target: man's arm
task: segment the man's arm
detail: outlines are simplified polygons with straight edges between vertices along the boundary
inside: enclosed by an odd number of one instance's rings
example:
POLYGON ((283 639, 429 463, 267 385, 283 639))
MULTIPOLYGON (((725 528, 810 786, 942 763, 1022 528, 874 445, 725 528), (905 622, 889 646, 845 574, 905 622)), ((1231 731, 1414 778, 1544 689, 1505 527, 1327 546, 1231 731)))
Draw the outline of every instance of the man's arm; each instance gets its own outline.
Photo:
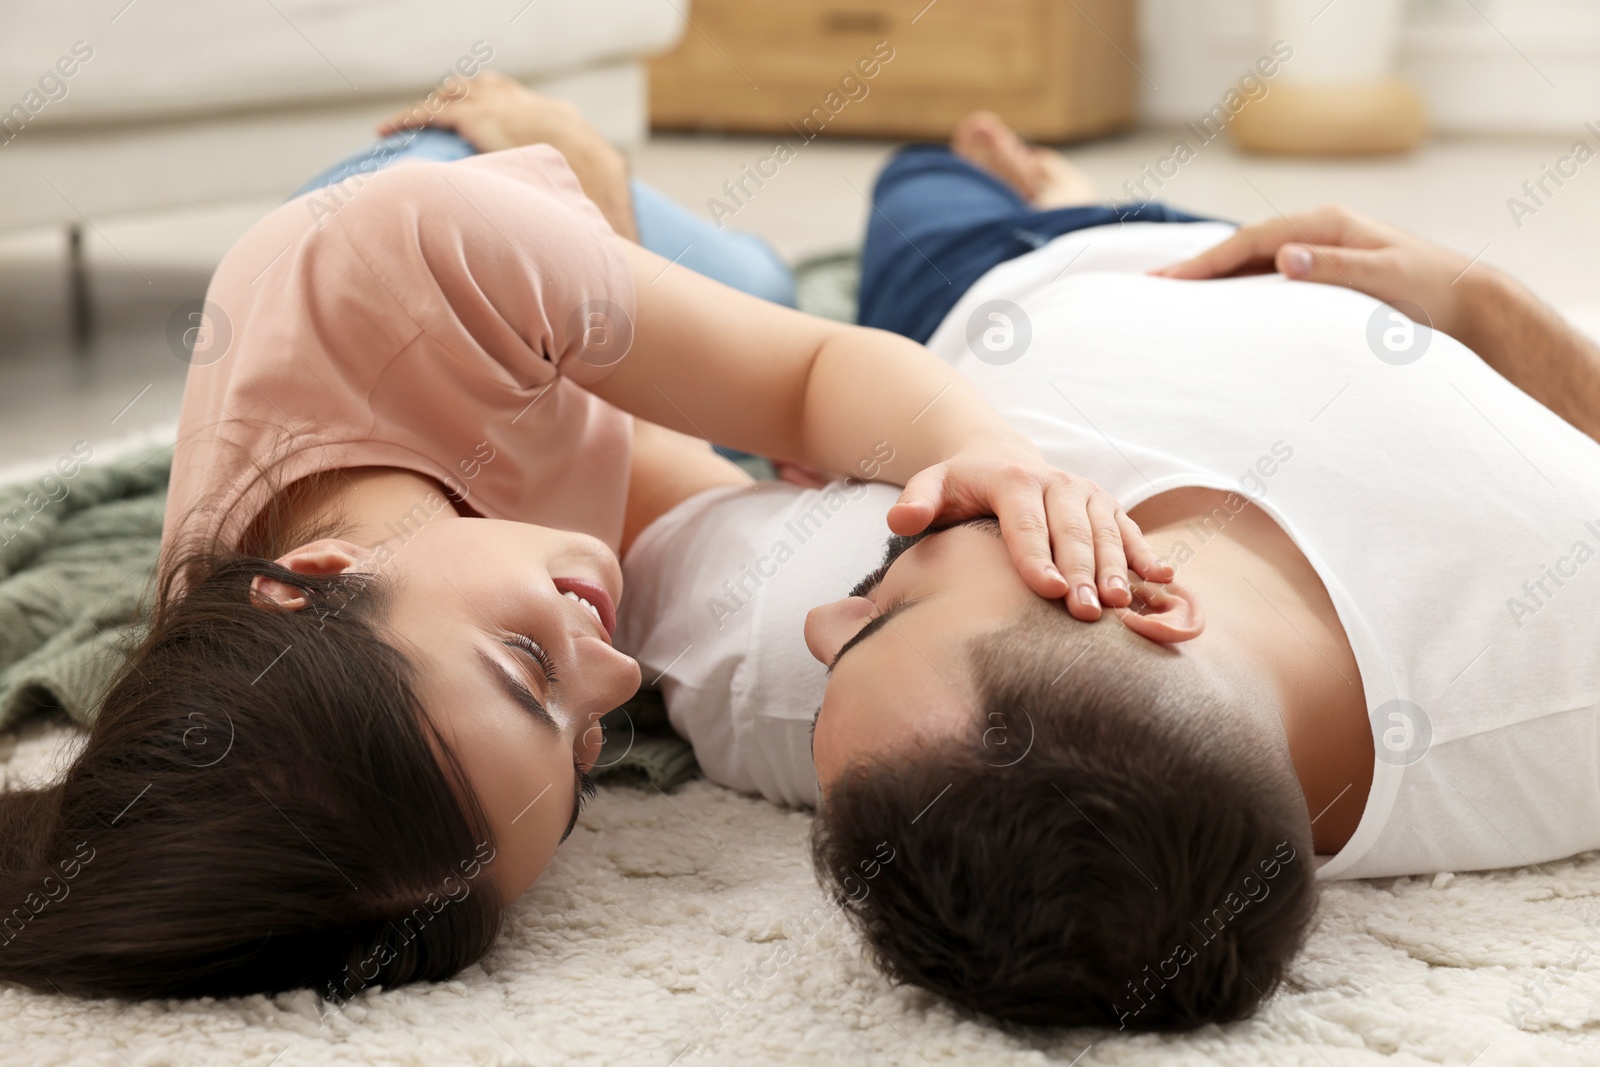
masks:
POLYGON ((1509 380, 1582 432, 1600 442, 1600 347, 1507 274, 1490 268, 1471 282, 1464 321, 1455 336, 1509 380))
POLYGON ((1497 371, 1582 432, 1600 441, 1600 348, 1510 276, 1399 229, 1370 220, 1343 207, 1327 206, 1312 211, 1244 226, 1231 237, 1194 258, 1151 273, 1178 279, 1203 279, 1275 269, 1293 279, 1345 286, 1388 302, 1407 301, 1423 309, 1434 327, 1467 345, 1497 371))

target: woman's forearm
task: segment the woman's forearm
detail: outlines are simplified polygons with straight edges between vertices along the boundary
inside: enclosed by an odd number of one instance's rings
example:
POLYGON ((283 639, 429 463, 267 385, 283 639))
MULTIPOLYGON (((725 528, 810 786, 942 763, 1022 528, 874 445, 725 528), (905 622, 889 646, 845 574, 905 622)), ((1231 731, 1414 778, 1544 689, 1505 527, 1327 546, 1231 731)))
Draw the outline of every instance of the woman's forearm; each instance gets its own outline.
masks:
POLYGON ((830 335, 819 346, 806 379, 803 408, 798 424, 801 461, 831 472, 902 484, 913 474, 976 444, 1005 442, 1030 451, 1032 447, 1011 429, 968 381, 920 345, 897 335, 875 329, 853 328, 830 335))
POLYGON ((888 441, 898 457, 891 466, 870 476, 899 481, 961 449, 963 443, 987 437, 1015 437, 969 384, 921 345, 891 333, 821 320, 726 288, 635 245, 621 245, 632 266, 636 304, 632 348, 592 391, 618 408, 661 425, 755 453, 842 474, 860 473, 859 462, 873 456, 879 441, 888 441))

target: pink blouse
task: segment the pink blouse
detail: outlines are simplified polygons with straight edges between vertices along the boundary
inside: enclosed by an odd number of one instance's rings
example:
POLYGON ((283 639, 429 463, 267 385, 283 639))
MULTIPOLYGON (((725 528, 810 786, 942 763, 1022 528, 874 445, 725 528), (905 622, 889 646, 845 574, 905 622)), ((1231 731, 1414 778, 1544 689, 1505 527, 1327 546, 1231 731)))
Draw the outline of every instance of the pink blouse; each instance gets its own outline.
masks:
POLYGON ((538 145, 446 163, 404 163, 284 203, 249 230, 225 256, 211 283, 186 384, 164 524, 163 550, 196 535, 235 544, 269 498, 259 467, 269 462, 277 487, 325 470, 362 466, 402 467, 435 478, 478 514, 589 533, 617 548, 623 523, 631 443, 631 420, 581 387, 602 378, 630 343, 635 290, 618 240, 556 149, 538 145))

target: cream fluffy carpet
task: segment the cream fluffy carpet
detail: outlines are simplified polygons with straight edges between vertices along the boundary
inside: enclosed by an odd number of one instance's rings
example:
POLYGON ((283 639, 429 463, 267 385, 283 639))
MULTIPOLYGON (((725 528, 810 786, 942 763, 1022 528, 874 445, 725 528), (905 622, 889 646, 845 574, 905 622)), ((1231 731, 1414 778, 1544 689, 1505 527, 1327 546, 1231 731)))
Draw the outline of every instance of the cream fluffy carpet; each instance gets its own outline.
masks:
MULTIPOLYGON (((604 788, 544 880, 514 908, 504 940, 484 961, 446 984, 366 992, 325 1022, 311 992, 225 1001, 130 1003, 83 1001, 0 988, 0 1063, 119 1067, 230 1064, 283 1067, 316 1064, 670 1065, 851 1064, 1305 1064, 1330 1067, 1386 1061, 1397 1064, 1552 1065, 1600 1063, 1600 854, 1537 869, 1337 885, 1325 891, 1318 928, 1286 989, 1254 1020, 1183 1037, 1121 1036, 1109 1032, 1017 1033, 963 1019, 917 991, 892 988, 863 962, 856 940, 813 882, 806 846, 809 818, 698 780, 670 795, 623 786, 604 788)), ((74 733, 59 724, 25 727, 4 770, 8 787, 48 778, 72 750, 74 733)))

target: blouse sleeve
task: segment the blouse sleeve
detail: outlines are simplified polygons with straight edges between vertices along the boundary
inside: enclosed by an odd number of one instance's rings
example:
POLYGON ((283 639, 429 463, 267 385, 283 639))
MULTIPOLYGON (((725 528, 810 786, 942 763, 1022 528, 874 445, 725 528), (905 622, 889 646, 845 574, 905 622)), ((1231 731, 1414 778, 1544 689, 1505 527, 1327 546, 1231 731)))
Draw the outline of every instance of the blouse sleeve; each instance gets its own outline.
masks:
POLYGON ((452 356, 508 377, 521 390, 547 384, 558 374, 580 385, 601 380, 631 346, 635 293, 620 239, 582 189, 563 156, 551 146, 541 145, 485 154, 455 163, 404 163, 367 180, 334 216, 349 246, 392 300, 435 345, 452 356))

